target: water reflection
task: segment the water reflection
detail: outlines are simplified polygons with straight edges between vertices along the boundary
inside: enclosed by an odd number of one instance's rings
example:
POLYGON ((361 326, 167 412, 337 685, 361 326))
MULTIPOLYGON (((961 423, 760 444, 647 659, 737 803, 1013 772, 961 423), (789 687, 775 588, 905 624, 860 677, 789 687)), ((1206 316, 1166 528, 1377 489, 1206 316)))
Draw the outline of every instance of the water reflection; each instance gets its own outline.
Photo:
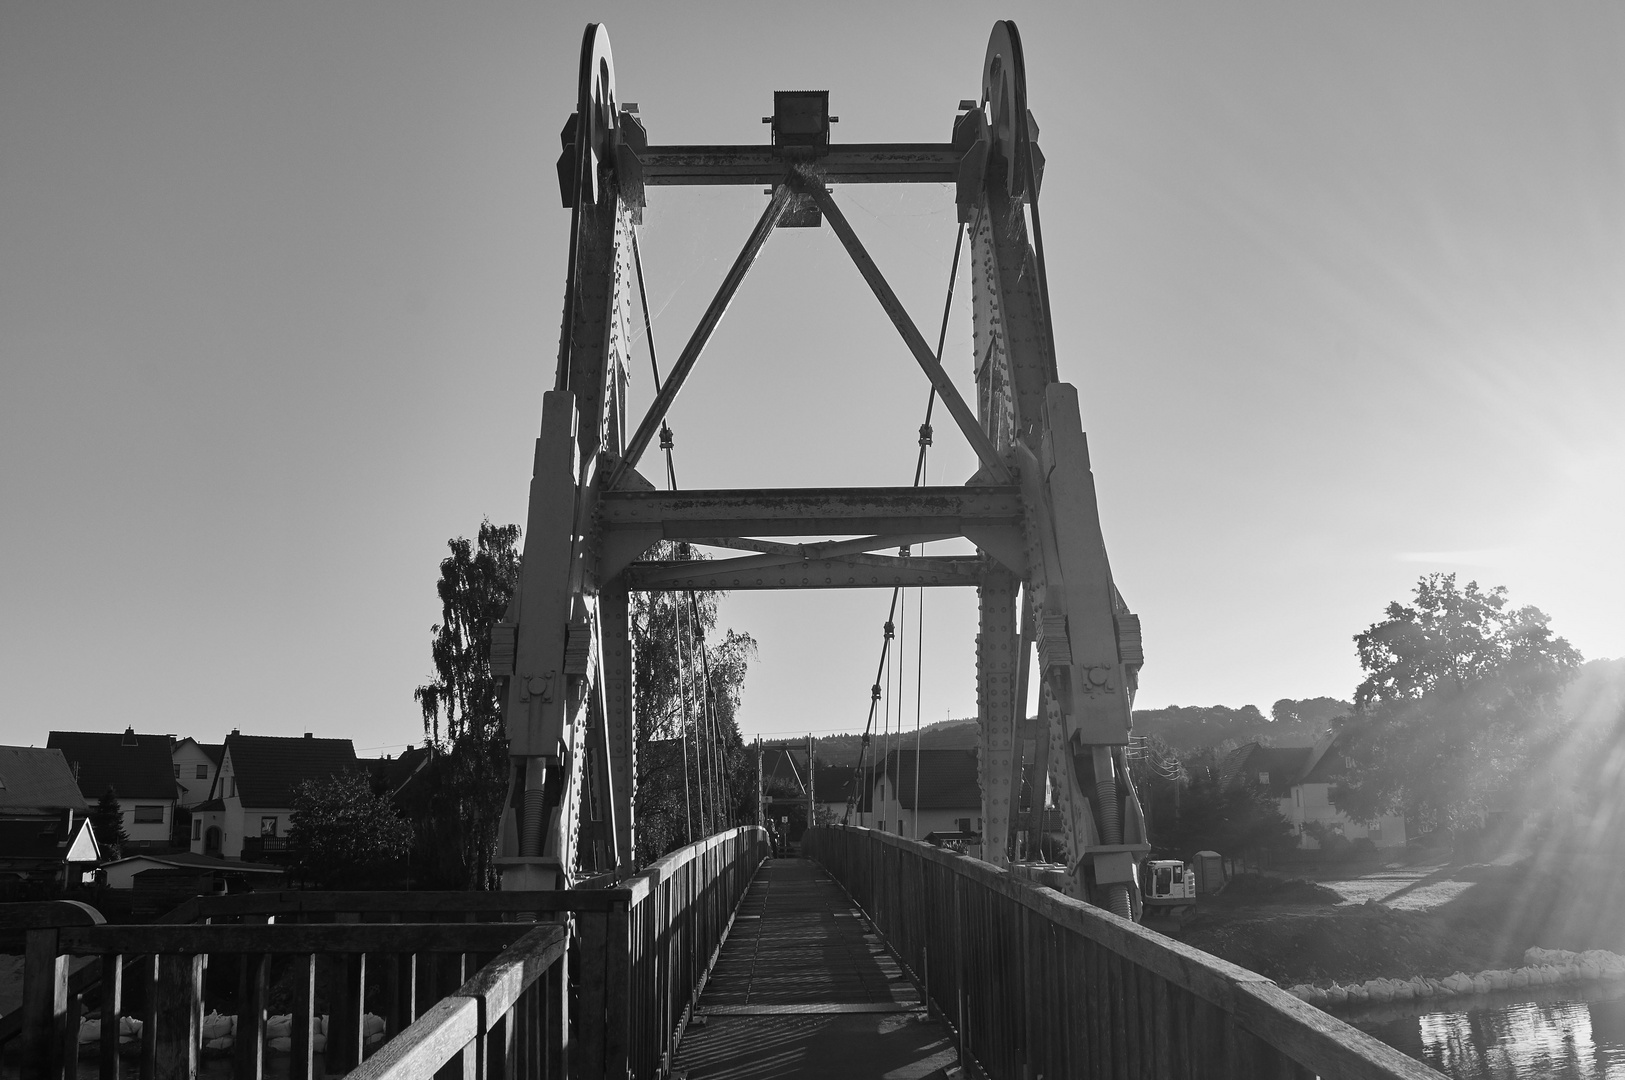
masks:
POLYGON ((1625 1080, 1625 988, 1616 984, 1589 988, 1581 997, 1574 987, 1551 988, 1542 999, 1495 1003, 1478 1000, 1481 1007, 1469 1010, 1424 1012, 1419 1008, 1407 1016, 1368 1013, 1349 1017, 1355 1025, 1456 1080, 1529 1080, 1552 1077, 1564 1080, 1625 1080))

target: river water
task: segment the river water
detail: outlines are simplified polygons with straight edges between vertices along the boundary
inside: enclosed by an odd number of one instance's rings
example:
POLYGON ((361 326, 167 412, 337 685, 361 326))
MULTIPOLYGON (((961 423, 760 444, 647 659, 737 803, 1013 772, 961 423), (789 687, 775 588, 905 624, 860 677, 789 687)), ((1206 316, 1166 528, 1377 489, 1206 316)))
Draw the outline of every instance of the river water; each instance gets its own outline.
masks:
POLYGON ((1625 984, 1614 982, 1551 987, 1536 991, 1448 1000, 1451 1007, 1442 1008, 1436 999, 1348 1014, 1345 1019, 1386 1043, 1418 1059, 1455 1080, 1533 1080, 1538 1077, 1565 1080, 1625 1080, 1625 984))

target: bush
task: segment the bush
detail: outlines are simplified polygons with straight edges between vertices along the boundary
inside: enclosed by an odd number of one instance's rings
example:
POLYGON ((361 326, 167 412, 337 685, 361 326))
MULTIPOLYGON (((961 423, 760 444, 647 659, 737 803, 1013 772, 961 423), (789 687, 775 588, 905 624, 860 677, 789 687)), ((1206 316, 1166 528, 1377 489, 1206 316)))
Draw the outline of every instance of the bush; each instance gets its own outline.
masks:
POLYGON ((1377 857, 1378 850, 1372 839, 1361 837, 1349 843, 1346 857, 1352 859, 1364 859, 1377 857))
POLYGON ((1343 860, 1349 856, 1351 845, 1350 841, 1341 833, 1329 831, 1319 838, 1320 850, 1324 859, 1343 860))

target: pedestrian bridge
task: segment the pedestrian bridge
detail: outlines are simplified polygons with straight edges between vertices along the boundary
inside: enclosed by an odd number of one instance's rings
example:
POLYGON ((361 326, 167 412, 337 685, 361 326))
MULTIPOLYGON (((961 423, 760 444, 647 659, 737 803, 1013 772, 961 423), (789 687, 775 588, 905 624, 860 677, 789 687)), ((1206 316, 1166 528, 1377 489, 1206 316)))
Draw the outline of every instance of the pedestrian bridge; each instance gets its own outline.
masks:
POLYGON ((540 1080, 544 1078, 893 1078, 980 1074, 995 1079, 1273 1077, 1437 1078, 1439 1074, 1274 986, 1269 980, 1111 914, 966 857, 865 828, 810 829, 800 859, 772 859, 762 829, 732 829, 678 851, 633 877, 599 887, 535 893, 272 893, 196 899, 152 926, 107 925, 92 908, 64 902, 3 906, 0 930, 26 951, 24 1002, 0 1021, 6 1066, 26 1080, 354 1077, 358 1080, 540 1080), (203 1046, 203 1017, 215 1010, 235 1015, 229 1046, 203 1046), (93 1013, 104 1031, 120 1016, 128 1038, 82 1039, 81 1021, 93 1013))

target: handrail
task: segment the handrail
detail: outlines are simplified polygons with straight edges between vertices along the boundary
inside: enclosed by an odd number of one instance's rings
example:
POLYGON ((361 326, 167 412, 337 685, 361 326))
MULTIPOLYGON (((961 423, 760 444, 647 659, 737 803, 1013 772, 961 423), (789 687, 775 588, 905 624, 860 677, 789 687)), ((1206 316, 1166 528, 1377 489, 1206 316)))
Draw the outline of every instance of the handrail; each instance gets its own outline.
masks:
POLYGON ((1154 1075, 1162 1077, 1221 1075, 1333 1076, 1374 1080, 1442 1080, 1440 1073, 1283 991, 1264 977, 1048 888, 1022 881, 987 863, 887 833, 835 825, 807 830, 802 849, 839 880, 924 986, 934 1008, 955 1031, 963 1055, 974 1058, 991 1080, 1017 1080, 1030 1075, 1154 1075))
POLYGON ((610 888, 526 893, 271 893, 192 899, 157 925, 97 925, 100 915, 82 904, 0 906, 0 930, 12 925, 28 936, 23 1009, 0 1020, 22 1035, 22 1080, 71 1079, 82 1010, 99 994, 103 1017, 99 1072, 103 1080, 119 1076, 119 1018, 140 1018, 142 1076, 159 1080, 196 1074, 205 997, 203 967, 217 959, 238 972, 237 1018, 231 1045, 238 1080, 262 1080, 271 966, 293 976, 294 1000, 289 1021, 290 1080, 311 1079, 319 1032, 315 1007, 318 980, 326 984, 330 1015, 325 1064, 329 1072, 345 1072, 367 1057, 366 1024, 382 1018, 393 1071, 424 1080, 433 1073, 414 1071, 443 1050, 435 1070, 480 1040, 467 1065, 521 1052, 480 1039, 507 1031, 497 1023, 521 996, 529 1003, 513 1023, 529 1073, 546 1073, 568 1044, 573 1077, 657 1077, 668 1063, 678 1022, 690 1009, 740 900, 769 849, 765 830, 746 826, 686 846, 610 888), (536 959, 553 946, 533 936, 539 926, 560 936, 568 965, 536 959), (101 963, 69 977, 69 959, 99 955, 101 963), (557 968, 557 987, 539 990, 532 985, 544 969, 557 968), (369 990, 381 1017, 365 1019, 369 990), (416 1041, 393 1047, 412 1030, 416 1041), (493 957, 482 974, 473 966, 493 957))
POLYGON ((552 924, 534 928, 509 949, 436 1004, 348 1075, 355 1080, 422 1080, 463 1055, 472 1054, 454 1074, 487 1078, 548 1078, 562 1076, 564 1063, 561 1034, 566 993, 563 960, 570 936, 564 925, 552 924))

